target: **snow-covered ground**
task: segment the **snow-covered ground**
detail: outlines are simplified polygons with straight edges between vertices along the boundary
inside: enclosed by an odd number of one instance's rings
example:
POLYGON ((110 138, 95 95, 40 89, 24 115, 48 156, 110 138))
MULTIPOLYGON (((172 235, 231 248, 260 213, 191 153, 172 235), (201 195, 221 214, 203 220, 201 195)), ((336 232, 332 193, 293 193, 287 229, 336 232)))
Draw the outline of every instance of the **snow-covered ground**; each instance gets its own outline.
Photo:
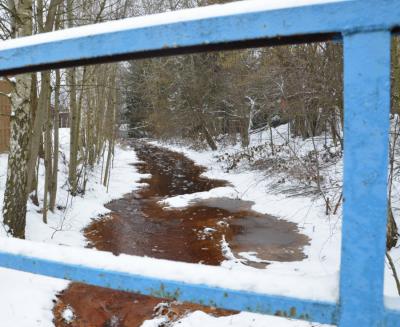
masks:
MULTIPOLYGON (((329 327, 329 325, 313 324, 302 321, 263 315, 245 312, 225 317, 215 317, 200 311, 196 311, 191 313, 174 323, 173 326, 186 327, 205 327, 203 326, 211 327, 318 327, 329 327)), ((165 318, 157 318, 145 321, 141 327, 159 327, 168 320, 165 318)))
MULTIPOLYGON (((90 223, 91 219, 109 211, 104 205, 110 201, 118 198, 140 186, 138 182, 142 175, 138 174, 131 164, 137 161, 134 151, 127 148, 116 147, 114 163, 114 167, 111 172, 110 184, 108 191, 101 183, 101 164, 96 167, 89 177, 86 193, 83 198, 79 196, 72 198, 68 195, 65 183, 67 179, 67 168, 63 159, 63 154, 68 162, 69 150, 69 129, 60 129, 60 149, 61 153, 59 165, 59 178, 57 198, 57 204, 67 209, 57 210, 53 213, 49 212, 47 225, 42 222, 42 214, 37 212, 38 208, 29 202, 28 207, 26 237, 29 240, 83 248, 87 244, 81 230, 90 223)), ((0 326, 30 327, 37 326, 44 327, 53 326, 52 319, 53 300, 56 293, 67 287, 68 281, 51 278, 0 268, 0 326)), ((0 154, 0 216, 2 221, 2 209, 6 177, 7 161, 7 154, 0 154)), ((0 225, 0 235, 4 237, 5 233, 4 227, 0 225)), ((41 166, 39 175, 43 177, 43 166, 41 166)), ((38 182, 43 183, 44 178, 40 178, 38 182)), ((39 190, 44 189, 40 185, 39 190)), ((42 199, 42 194, 38 197, 42 199)))

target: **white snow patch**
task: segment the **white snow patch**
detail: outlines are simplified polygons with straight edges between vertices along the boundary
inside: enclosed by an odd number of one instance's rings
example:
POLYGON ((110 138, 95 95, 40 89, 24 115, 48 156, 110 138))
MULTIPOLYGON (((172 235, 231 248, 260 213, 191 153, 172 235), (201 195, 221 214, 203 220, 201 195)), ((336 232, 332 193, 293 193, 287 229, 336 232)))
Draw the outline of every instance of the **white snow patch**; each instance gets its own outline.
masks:
POLYGON ((195 202, 201 200, 213 198, 219 198, 223 197, 233 199, 239 199, 238 194, 234 187, 225 186, 227 187, 218 187, 214 188, 209 191, 192 193, 190 194, 179 195, 167 198, 159 201, 160 204, 171 208, 180 208, 187 207, 190 203, 195 202))
POLYGON ((62 315, 62 317, 65 322, 69 324, 70 323, 75 319, 75 315, 73 309, 69 306, 68 306, 63 310, 62 315))
POLYGON ((255 252, 251 251, 252 252, 239 252, 238 255, 243 258, 249 261, 257 263, 267 263, 270 262, 259 258, 257 255, 259 253, 255 252))
POLYGON ((168 321, 168 318, 166 317, 158 317, 150 320, 146 320, 141 326, 142 327, 157 327, 164 326, 162 325, 168 321))
POLYGON ((36 275, 8 269, 0 268, 0 288, 1 292, 0 301, 0 316, 1 326, 30 327, 44 327, 53 326, 52 322, 53 318, 52 310, 54 305, 53 301, 56 293, 67 287, 69 282, 62 280, 36 275))
MULTIPOLYGON (((185 317, 174 323, 173 326, 186 327, 264 327, 268 326, 279 327, 313 327, 322 326, 328 327, 328 325, 312 324, 311 323, 288 319, 245 312, 242 312, 238 314, 224 317, 215 317, 207 314, 201 311, 196 311, 189 314, 185 317)), ((159 318, 152 320, 147 320, 141 327, 159 327, 159 318)))

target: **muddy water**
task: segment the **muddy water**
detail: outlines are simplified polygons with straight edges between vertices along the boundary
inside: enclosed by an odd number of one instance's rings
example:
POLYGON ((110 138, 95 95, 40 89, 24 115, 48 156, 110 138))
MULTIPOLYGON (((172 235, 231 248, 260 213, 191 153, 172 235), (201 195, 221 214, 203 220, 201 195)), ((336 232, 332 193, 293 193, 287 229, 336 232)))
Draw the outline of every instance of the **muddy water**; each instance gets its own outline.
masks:
MULTIPOLYGON (((218 265, 227 258, 235 257, 238 262, 258 268, 265 268, 270 260, 283 261, 301 260, 305 257, 301 249, 309 242, 306 237, 298 233, 296 225, 270 216, 257 213, 251 210, 251 202, 221 198, 198 201, 183 209, 168 209, 159 204, 163 198, 178 195, 199 192, 226 185, 225 181, 207 179, 200 176, 204 170, 180 154, 143 143, 135 143, 135 149, 139 158, 143 162, 136 166, 141 173, 148 173, 152 176, 142 180, 147 186, 107 205, 112 213, 94 220, 85 230, 85 235, 89 241, 89 246, 100 250, 159 258, 214 265, 218 265), (229 242, 229 249, 224 245, 229 242)), ((161 300, 153 298, 74 283, 59 296, 54 310, 56 326, 84 326, 91 327, 120 326, 133 327, 140 326, 143 321, 150 318, 155 314, 167 315, 171 320, 185 313, 199 308, 215 314, 228 314, 223 311, 191 305, 173 303, 154 312, 154 308, 161 300), (62 312, 68 306, 75 312, 75 320, 68 325, 62 317, 62 312)))

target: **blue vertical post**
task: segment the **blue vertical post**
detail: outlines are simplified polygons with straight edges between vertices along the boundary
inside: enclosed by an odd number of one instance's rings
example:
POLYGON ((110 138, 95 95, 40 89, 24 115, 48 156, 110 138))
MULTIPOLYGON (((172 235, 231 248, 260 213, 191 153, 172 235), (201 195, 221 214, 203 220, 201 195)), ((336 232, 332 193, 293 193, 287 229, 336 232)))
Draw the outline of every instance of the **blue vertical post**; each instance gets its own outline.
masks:
POLYGON ((391 35, 389 31, 376 31, 378 32, 358 33, 344 36, 344 179, 344 207, 340 283, 340 308, 339 327, 372 327, 383 326, 383 284, 387 215, 387 185, 390 96, 390 51, 391 35))

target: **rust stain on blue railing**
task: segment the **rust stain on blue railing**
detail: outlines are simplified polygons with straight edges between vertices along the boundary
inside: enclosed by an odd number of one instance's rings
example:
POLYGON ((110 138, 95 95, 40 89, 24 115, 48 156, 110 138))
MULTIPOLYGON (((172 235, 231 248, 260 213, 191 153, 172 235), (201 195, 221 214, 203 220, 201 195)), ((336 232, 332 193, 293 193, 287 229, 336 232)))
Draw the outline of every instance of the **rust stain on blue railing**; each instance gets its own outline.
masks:
POLYGON ((245 2, 236 11, 230 11, 230 4, 222 10, 216 7, 198 10, 199 18, 174 20, 174 13, 157 16, 161 23, 145 22, 138 23, 133 19, 102 25, 94 30, 86 27, 53 33, 51 37, 35 36, 20 40, 0 43, 0 75, 74 65, 202 51, 308 41, 335 39, 342 40, 344 45, 344 95, 345 117, 344 206, 340 291, 338 303, 329 303, 219 288, 93 268, 89 266, 64 263, 60 260, 46 260, 34 255, 26 256, 0 250, 0 266, 117 289, 205 304, 236 310, 245 310, 324 323, 337 324, 342 327, 371 326, 400 326, 400 312, 384 308, 383 286, 387 204, 386 194, 387 182, 390 89, 390 50, 391 36, 400 26, 400 0, 356 0, 316 4, 291 8, 247 10, 245 2))

